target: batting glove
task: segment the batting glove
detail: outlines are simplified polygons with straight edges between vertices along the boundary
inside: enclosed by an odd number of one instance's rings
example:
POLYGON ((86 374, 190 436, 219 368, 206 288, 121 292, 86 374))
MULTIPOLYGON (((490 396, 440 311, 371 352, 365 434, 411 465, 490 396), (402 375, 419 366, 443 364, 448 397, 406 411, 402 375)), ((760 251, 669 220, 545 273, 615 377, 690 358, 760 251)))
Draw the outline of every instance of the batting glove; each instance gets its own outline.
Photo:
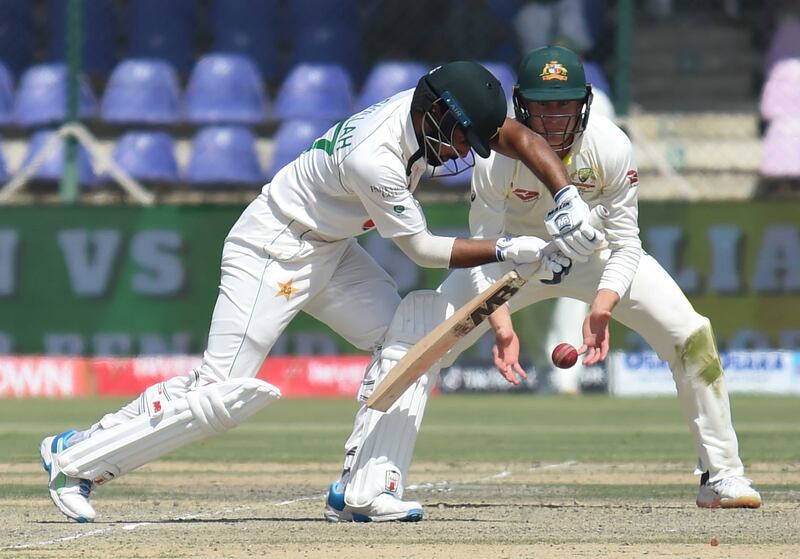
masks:
POLYGON ((506 237, 499 239, 496 244, 496 256, 497 260, 502 262, 507 260, 515 264, 534 263, 538 263, 542 258, 542 250, 547 244, 545 240, 532 236, 521 236, 517 237, 506 237))
POLYGON ((560 283, 562 277, 566 276, 571 268, 572 263, 570 259, 562 254, 560 251, 556 251, 543 257, 540 262, 522 264, 516 268, 517 273, 526 280, 535 279, 541 280, 545 283, 557 283, 553 281, 556 277, 560 283))
POLYGON ((589 224, 589 206, 582 200, 575 185, 568 185, 557 192, 554 198, 557 207, 548 212, 545 217, 545 226, 559 250, 567 257, 577 262, 586 262, 591 254, 604 246, 605 237, 601 231, 589 224))

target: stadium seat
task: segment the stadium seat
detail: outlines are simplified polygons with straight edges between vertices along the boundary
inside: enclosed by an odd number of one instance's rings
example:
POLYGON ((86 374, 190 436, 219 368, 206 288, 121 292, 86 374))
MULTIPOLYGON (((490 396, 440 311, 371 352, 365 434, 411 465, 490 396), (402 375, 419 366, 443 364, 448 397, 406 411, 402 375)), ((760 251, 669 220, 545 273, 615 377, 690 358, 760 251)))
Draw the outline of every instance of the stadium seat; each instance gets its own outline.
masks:
POLYGON ((303 118, 330 120, 336 120, 347 117, 351 113, 353 101, 353 85, 349 74, 343 67, 331 64, 300 64, 291 71, 282 84, 278 92, 275 104, 275 117, 280 120, 303 118))
POLYGON ((789 115, 800 115, 800 58, 788 58, 780 61, 772 68, 762 91, 760 103, 760 111, 763 118, 769 120, 789 115))
POLYGON ((359 41, 361 33, 359 25, 359 12, 356 0, 340 0, 334 3, 327 0, 293 0, 288 3, 288 16, 285 32, 289 33, 286 38, 291 46, 290 65, 313 63, 337 64, 345 67, 351 76, 360 76, 361 69, 359 41))
POLYGON ((101 104, 101 117, 104 121, 112 123, 170 124, 177 122, 179 117, 180 95, 178 79, 174 70, 166 61, 150 59, 130 59, 122 62, 115 68, 107 84, 101 104))
POLYGON ((800 178, 800 157, 796 156, 800 153, 800 114, 773 119, 769 124, 763 142, 760 172, 763 177, 772 178, 800 178))
POLYGON ((144 181, 175 182, 179 180, 178 168, 174 151, 174 141, 169 134, 159 131, 133 131, 125 134, 120 138, 113 152, 113 159, 118 165, 135 179, 144 181))
POLYGON ((265 178, 259 164, 255 146, 255 137, 248 128, 240 126, 210 126, 200 130, 193 139, 190 160, 185 173, 185 179, 189 184, 199 187, 206 187, 222 184, 262 184, 265 178))
MULTIPOLYGON (((116 61, 117 35, 116 0, 82 0, 81 34, 82 40, 82 70, 90 74, 106 74, 112 69, 116 61)), ((62 0, 49 0, 48 5, 47 25, 49 42, 48 57, 49 61, 66 61, 66 50, 68 31, 68 12, 69 2, 62 0)))
POLYGON ((775 65, 781 61, 791 58, 800 59, 800 20, 793 18, 786 18, 778 27, 771 39, 766 55, 766 72, 770 73, 775 65))
POLYGON ((268 175, 270 179, 282 168, 291 162, 329 129, 332 124, 330 121, 314 120, 291 120, 283 123, 279 128, 273 138, 273 150, 268 175))
POLYGON ((191 74, 185 93, 185 107, 187 119, 191 122, 205 124, 218 123, 259 124, 265 120, 267 113, 267 100, 263 85, 262 77, 252 60, 243 55, 215 53, 204 56, 196 64, 191 74))
MULTIPOLYGON (((23 74, 18 89, 14 109, 15 120, 19 125, 27 127, 39 126, 64 121, 67 116, 67 100, 68 78, 67 67, 60 63, 32 66, 23 74)), ((93 118, 97 112, 97 100, 87 80, 81 76, 79 99, 79 114, 81 118, 93 118)))
POLYGON ((6 66, 0 62, 0 125, 9 124, 12 120, 12 115, 14 99, 14 91, 13 76, 6 66))
POLYGON ((210 24, 213 40, 212 49, 217 52, 233 52, 248 56, 256 63, 262 75, 268 79, 277 79, 278 68, 278 41, 279 19, 278 0, 251 0, 247 2, 224 0, 213 0, 210 7, 210 24))
MULTIPOLYGON (((58 140, 56 148, 50 151, 41 167, 31 177, 36 180, 60 182, 64 168, 64 140, 58 140)), ((79 146, 78 153, 78 183, 85 187, 93 187, 97 181, 88 152, 83 146, 79 146)), ((31 137, 22 167, 27 166, 55 133, 53 130, 39 130, 31 137)))
MULTIPOLYGON (((512 22, 523 3, 523 0, 487 0, 487 6, 494 16, 498 24, 507 29, 512 29, 512 22)), ((506 40, 500 41, 495 47, 491 55, 494 60, 502 61, 507 64, 516 65, 519 59, 519 53, 513 39, 509 36, 506 40)))
POLYGON ((0 0, 0 58, 17 76, 30 65, 33 59, 34 43, 36 36, 34 18, 34 3, 29 0, 0 0))
POLYGON ((583 64, 587 83, 592 85, 593 90, 602 90, 607 96, 611 97, 611 89, 602 69, 598 64, 592 61, 583 60, 583 64))
POLYGON ((9 178, 5 161, 3 154, 2 149, 0 149, 0 182, 5 183, 9 178))
POLYGON ((421 63, 410 61, 386 61, 378 64, 372 68, 367 77, 358 99, 356 108, 360 110, 391 96, 400 91, 416 87, 420 77, 427 73, 428 68, 421 63))
POLYGON ((129 58, 156 58, 168 60, 179 72, 189 72, 193 61, 193 46, 197 15, 197 0, 129 0, 128 5, 129 45, 129 58))

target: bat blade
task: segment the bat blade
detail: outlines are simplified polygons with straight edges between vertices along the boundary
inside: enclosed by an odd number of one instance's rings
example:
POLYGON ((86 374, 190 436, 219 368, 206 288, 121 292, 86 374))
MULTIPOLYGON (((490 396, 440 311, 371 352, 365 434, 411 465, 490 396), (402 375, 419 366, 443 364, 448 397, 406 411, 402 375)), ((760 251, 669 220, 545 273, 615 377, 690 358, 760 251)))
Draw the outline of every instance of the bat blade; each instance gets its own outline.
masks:
POLYGON ((365 404, 370 408, 385 412, 401 395, 438 361, 463 337, 479 325, 500 306, 510 299, 526 282, 516 271, 512 270, 460 308, 451 316, 417 342, 380 383, 365 404))

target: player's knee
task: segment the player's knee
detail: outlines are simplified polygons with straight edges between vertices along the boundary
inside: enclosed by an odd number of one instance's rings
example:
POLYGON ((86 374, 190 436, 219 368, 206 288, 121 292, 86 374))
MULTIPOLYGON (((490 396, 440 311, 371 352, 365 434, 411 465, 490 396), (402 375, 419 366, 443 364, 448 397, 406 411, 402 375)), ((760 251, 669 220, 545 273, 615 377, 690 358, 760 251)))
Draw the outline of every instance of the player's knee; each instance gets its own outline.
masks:
POLYGON ((692 379, 702 380, 705 384, 712 385, 722 376, 723 372, 718 350, 716 345, 715 336, 709 320, 701 315, 697 315, 699 319, 698 327, 686 338, 683 344, 678 349, 678 359, 684 372, 692 379))

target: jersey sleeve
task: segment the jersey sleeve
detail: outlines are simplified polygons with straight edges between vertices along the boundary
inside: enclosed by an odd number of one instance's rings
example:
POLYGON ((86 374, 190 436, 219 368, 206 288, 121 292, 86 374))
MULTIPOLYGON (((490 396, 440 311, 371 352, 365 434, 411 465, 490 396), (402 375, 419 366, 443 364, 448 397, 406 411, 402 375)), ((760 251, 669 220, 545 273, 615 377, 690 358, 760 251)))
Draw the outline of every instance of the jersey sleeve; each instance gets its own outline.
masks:
POLYGON ((470 230, 472 237, 482 239, 502 237, 504 231, 507 193, 507 187, 510 177, 502 176, 507 174, 500 169, 498 155, 494 152, 488 159, 478 158, 473 170, 470 195, 471 201, 469 220, 470 230))
POLYGON ((618 127, 612 125, 612 132, 603 138, 605 145, 601 153, 605 155, 599 167, 604 171, 603 188, 599 203, 605 206, 611 213, 605 221, 605 234, 611 250, 611 255, 604 269, 598 287, 613 290, 621 297, 628 291, 639 264, 642 250, 638 224, 638 196, 639 178, 630 140, 618 127))
POLYGON ((387 238, 414 234, 427 229, 426 219, 419 204, 409 190, 402 161, 393 154, 379 151, 368 157, 353 157, 354 153, 342 164, 345 172, 347 188, 357 195, 381 236, 387 238))

